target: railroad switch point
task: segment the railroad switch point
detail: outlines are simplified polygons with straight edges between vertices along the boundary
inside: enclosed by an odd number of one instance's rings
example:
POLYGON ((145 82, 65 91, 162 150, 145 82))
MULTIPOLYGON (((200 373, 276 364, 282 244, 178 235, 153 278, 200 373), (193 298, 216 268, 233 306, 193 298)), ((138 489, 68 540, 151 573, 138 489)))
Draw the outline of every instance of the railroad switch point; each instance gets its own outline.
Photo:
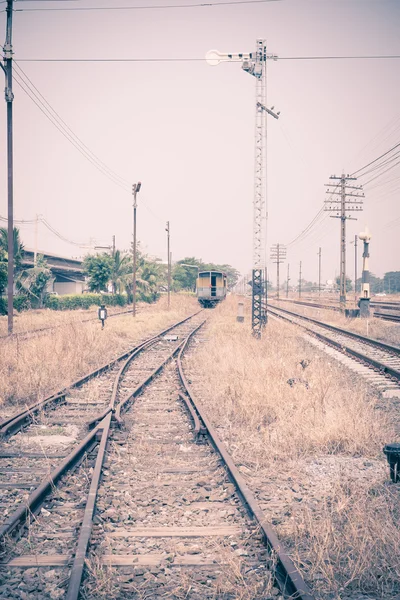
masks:
POLYGON ((384 447, 383 451, 387 458, 389 464, 390 470, 390 476, 393 483, 396 483, 400 481, 400 443, 391 443, 393 444, 388 444, 384 447))
POLYGON ((164 340, 169 341, 176 341, 178 340, 178 336, 176 335, 165 335, 163 338, 164 340))

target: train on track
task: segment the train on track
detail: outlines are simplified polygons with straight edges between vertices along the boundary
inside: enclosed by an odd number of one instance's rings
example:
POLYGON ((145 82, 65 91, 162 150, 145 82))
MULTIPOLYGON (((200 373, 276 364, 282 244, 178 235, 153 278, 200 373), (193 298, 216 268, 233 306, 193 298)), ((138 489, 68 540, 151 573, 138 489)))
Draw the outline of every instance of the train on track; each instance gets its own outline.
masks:
POLYGON ((212 308, 219 302, 225 299, 227 292, 227 277, 224 272, 212 271, 199 271, 196 283, 196 295, 200 304, 206 308, 212 308))

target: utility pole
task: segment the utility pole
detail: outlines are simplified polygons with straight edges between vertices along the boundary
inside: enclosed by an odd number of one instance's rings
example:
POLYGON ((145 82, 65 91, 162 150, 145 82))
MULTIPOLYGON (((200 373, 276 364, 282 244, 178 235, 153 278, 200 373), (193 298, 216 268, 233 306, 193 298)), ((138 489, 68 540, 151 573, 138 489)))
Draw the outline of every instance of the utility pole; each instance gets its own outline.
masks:
MULTIPOLYGON (((326 194, 330 194, 331 198, 325 201, 325 211, 336 212, 336 215, 331 215, 332 218, 337 218, 341 219, 340 236, 340 302, 343 307, 346 302, 346 220, 357 220, 346 213, 354 211, 360 212, 362 209, 364 194, 362 191, 362 186, 347 185, 347 181, 354 181, 357 179, 348 175, 343 174, 339 177, 331 176, 330 179, 340 181, 340 192, 336 191, 339 184, 337 184, 331 189, 327 190, 326 194), (358 198, 358 200, 348 200, 348 198, 358 198), (335 199, 333 196, 338 196, 341 198, 335 199), (356 194, 354 191, 362 192, 356 194)), ((326 184, 326 187, 332 188, 332 184, 326 184)))
POLYGON ((286 257, 286 247, 278 243, 271 247, 271 255, 270 257, 273 263, 276 263, 277 267, 277 293, 276 297, 279 301, 280 284, 280 280, 279 276, 280 274, 279 269, 279 265, 285 261, 286 257))
POLYGON ((136 315, 136 284, 137 254, 136 231, 136 222, 137 200, 137 194, 140 190, 141 186, 141 182, 136 183, 138 184, 133 184, 132 188, 133 198, 134 198, 133 205, 133 305, 132 314, 134 318, 136 315))
POLYGON ((116 245, 116 237, 114 234, 112 237, 112 255, 113 259, 115 257, 116 245))
POLYGON ((167 246, 168 268, 167 274, 168 306, 168 310, 170 307, 170 298, 171 276, 171 263, 170 242, 170 225, 169 220, 166 224, 167 240, 167 246))
POLYGON ((38 243, 38 228, 39 216, 40 215, 36 214, 35 225, 35 232, 34 251, 34 265, 35 267, 37 263, 38 243))
POLYGON ((13 0, 7 0, 6 13, 6 37, 3 52, 3 56, 4 64, 0 62, 0 65, 5 74, 6 81, 5 86, 5 99, 7 106, 7 175, 8 197, 8 266, 7 291, 8 301, 7 305, 8 309, 8 333, 10 336, 13 332, 13 299, 14 277, 14 234, 13 211, 13 103, 14 96, 12 89, 12 28, 13 6, 13 0))
POLYGON ((289 286, 290 277, 289 276, 289 271, 290 265, 288 262, 287 269, 287 275, 286 292, 286 298, 288 298, 289 286))
POLYGON ((318 288, 319 298, 321 294, 321 247, 319 247, 319 253, 318 251, 319 261, 319 269, 318 284, 318 288))
POLYGON ((299 269, 299 298, 301 298, 301 290, 302 272, 302 263, 300 260, 299 269))
POLYGON ((356 234, 353 242, 350 243, 354 243, 354 249, 355 253, 354 257, 355 261, 354 278, 354 297, 355 305, 357 305, 357 253, 358 237, 356 234))

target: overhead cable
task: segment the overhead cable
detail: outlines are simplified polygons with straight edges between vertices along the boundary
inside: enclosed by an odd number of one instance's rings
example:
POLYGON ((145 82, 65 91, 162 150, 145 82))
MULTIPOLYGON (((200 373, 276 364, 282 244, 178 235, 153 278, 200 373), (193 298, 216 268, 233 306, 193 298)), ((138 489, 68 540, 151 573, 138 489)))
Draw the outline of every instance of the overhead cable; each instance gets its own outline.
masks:
MULTIPOLYGON (((18 58, 18 62, 47 62, 92 63, 90 62, 99 63, 114 63, 118 62, 135 63, 144 63, 148 62, 153 63, 184 62, 206 62, 205 57, 170 57, 138 58, 123 57, 115 58, 93 58, 89 57, 87 58, 18 58)), ((400 55, 364 55, 366 56, 356 55, 352 56, 347 56, 277 56, 273 60, 282 61, 294 61, 331 60, 373 60, 400 59, 400 55)), ((241 59, 233 60, 228 61, 232 63, 237 62, 242 62, 241 59)))
POLYGON ((73 136, 75 140, 98 164, 102 168, 109 172, 109 174, 127 185, 130 186, 130 182, 119 175, 110 168, 90 150, 86 144, 78 137, 46 99, 15 60, 14 64, 20 77, 24 80, 24 82, 39 101, 41 100, 45 106, 67 131, 73 136))
POLYGON ((118 176, 113 175, 110 169, 106 170, 92 152, 85 149, 80 142, 75 139, 75 134, 69 132, 66 126, 61 123, 57 118, 46 106, 19 73, 14 72, 13 78, 19 86, 28 96, 45 116, 76 149, 96 168, 105 176, 117 185, 126 191, 130 191, 128 184, 125 184, 117 178, 118 176))
POLYGON ((60 7, 56 8, 52 7, 27 8, 13 9, 18 12, 56 11, 105 11, 122 10, 154 10, 198 8, 207 8, 215 6, 249 5, 252 4, 263 4, 283 1, 281 0, 229 0, 225 2, 217 1, 175 5, 177 4, 164 5, 120 6, 71 7, 60 7))

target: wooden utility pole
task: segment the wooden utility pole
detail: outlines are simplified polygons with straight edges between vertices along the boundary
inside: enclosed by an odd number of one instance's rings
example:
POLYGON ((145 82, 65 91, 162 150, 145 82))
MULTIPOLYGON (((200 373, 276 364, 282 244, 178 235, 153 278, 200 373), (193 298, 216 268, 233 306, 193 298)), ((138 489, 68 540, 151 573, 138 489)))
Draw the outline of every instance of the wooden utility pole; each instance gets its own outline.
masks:
POLYGON ((286 257, 286 247, 278 243, 271 247, 271 254, 270 258, 277 266, 277 293, 276 297, 279 301, 280 275, 279 265, 285 261, 286 257))
POLYGON ((288 262, 287 269, 287 274, 286 291, 286 298, 288 298, 289 284, 290 279, 289 275, 289 271, 290 265, 288 262))
POLYGON ((136 315, 136 286, 137 254, 136 229, 136 221, 137 199, 137 194, 140 190, 141 186, 141 182, 136 183, 138 184, 133 184, 132 191, 134 199, 133 208, 133 305, 132 314, 134 318, 136 315))
POLYGON ((302 263, 300 260, 299 267, 299 298, 301 298, 301 289, 302 271, 302 263))
POLYGON ((346 220, 357 220, 345 213, 355 211, 359 213, 362 209, 364 195, 361 186, 348 185, 347 182, 356 180, 356 178, 343 174, 339 177, 331 176, 330 179, 340 181, 340 191, 336 191, 339 185, 326 184, 326 187, 334 188, 325 192, 330 195, 329 199, 325 201, 325 210, 331 212, 336 212, 336 215, 331 215, 332 218, 337 218, 341 219, 340 236, 340 303, 345 306, 346 300, 346 220), (362 193, 347 192, 348 190, 355 190, 362 193), (333 196, 338 196, 341 198, 335 199, 333 196), (353 200, 350 198, 358 198, 358 200, 353 200))
POLYGON ((6 13, 6 40, 3 48, 4 54, 3 53, 4 64, 0 63, 6 77, 5 90, 5 99, 7 106, 7 174, 8 196, 8 265, 7 292, 8 300, 7 304, 8 316, 8 333, 10 336, 13 332, 13 299, 14 277, 14 234, 13 211, 13 103, 14 96, 12 89, 12 28, 13 6, 13 0, 7 0, 6 13))
POLYGON ((321 294, 321 247, 319 247, 319 253, 318 251, 319 261, 319 271, 318 282, 318 286, 319 298, 321 294))
POLYGON ((166 224, 167 240, 167 257, 168 261, 167 280, 167 286, 168 306, 168 310, 170 307, 170 299, 171 277, 171 262, 170 241, 170 225, 169 220, 166 224))

